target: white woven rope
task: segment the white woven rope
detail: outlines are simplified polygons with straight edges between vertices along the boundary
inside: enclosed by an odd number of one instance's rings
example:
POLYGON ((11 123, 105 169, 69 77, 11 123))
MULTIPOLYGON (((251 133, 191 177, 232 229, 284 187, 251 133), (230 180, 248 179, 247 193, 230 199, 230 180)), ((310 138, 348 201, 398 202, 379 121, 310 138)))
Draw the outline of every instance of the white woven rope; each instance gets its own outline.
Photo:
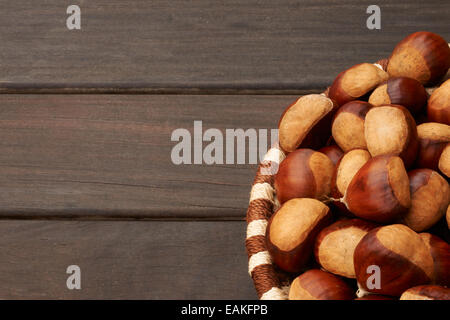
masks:
POLYGON ((260 220, 255 220, 250 222, 247 227, 247 239, 254 236, 265 236, 268 221, 264 219, 258 219, 260 220))
POLYGON ((286 156, 285 155, 279 148, 271 148, 266 154, 264 157, 263 161, 270 161, 278 163, 278 164, 282 162, 286 156))
MULTIPOLYGON (((267 200, 275 204, 278 201, 274 198, 275 190, 269 183, 255 183, 251 190, 249 202, 260 199, 267 200)), ((268 151, 264 157, 263 162, 271 162, 271 168, 263 168, 260 170, 267 170, 266 174, 271 175, 275 174, 279 165, 286 157, 285 153, 275 146, 268 151)), ((254 269, 261 265, 268 265, 272 264, 272 260, 268 251, 261 251, 254 254, 249 258, 248 267, 248 271, 251 277, 254 269)), ((247 239, 256 236, 265 236, 268 223, 267 219, 258 219, 250 222, 247 227, 247 239)), ((287 290, 281 288, 273 287, 261 296, 261 300, 280 300, 287 299, 287 290)))
POLYGON ((255 183, 251 190, 250 198, 249 202, 250 202, 257 199, 264 199, 273 202, 274 190, 272 186, 268 183, 255 183))
POLYGON ((273 287, 262 295, 260 299, 263 300, 287 300, 288 296, 287 291, 283 286, 283 288, 279 288, 273 287))
POLYGON ((248 265, 249 265, 249 269, 248 270, 250 275, 250 277, 255 267, 256 268, 258 266, 268 264, 272 264, 272 260, 268 251, 262 251, 255 254, 250 257, 248 265))

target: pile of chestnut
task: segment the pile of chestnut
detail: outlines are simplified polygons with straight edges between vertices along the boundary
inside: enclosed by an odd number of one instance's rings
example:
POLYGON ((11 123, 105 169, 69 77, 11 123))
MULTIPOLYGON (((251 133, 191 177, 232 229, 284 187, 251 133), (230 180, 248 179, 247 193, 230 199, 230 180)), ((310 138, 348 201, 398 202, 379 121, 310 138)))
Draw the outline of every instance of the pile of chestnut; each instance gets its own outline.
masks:
POLYGON ((450 223, 450 79, 446 79, 450 65, 450 47, 442 37, 430 32, 418 32, 410 35, 397 44, 383 68, 380 64, 362 63, 349 68, 338 75, 326 94, 314 94, 303 96, 285 110, 279 122, 279 146, 287 156, 280 164, 274 182, 277 201, 281 204, 269 221, 266 233, 266 244, 273 261, 278 268, 293 275, 288 299, 365 299, 450 299, 450 247, 448 243, 450 223))

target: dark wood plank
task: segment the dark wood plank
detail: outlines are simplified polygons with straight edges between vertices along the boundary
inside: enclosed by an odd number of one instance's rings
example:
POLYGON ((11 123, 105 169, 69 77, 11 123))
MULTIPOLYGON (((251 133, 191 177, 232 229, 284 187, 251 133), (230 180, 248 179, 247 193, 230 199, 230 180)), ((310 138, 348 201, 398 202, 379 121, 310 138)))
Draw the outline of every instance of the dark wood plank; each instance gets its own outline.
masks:
POLYGON ((0 2, 0 89, 9 92, 25 92, 29 89, 41 92, 179 92, 189 93, 208 92, 301 92, 305 90, 326 88, 340 70, 357 63, 374 61, 389 54, 396 43, 409 33, 420 30, 427 30, 439 33, 450 41, 448 18, 450 14, 450 1, 424 0, 376 1, 382 11, 382 30, 374 31, 366 29, 366 8, 374 2, 367 0, 282 0, 186 1, 182 0, 126 1, 99 0, 78 2, 82 11, 82 31, 69 31, 65 26, 67 2, 52 0, 37 3, 31 0, 0 2))
POLYGON ((276 128, 279 116, 284 108, 295 100, 296 96, 283 96, 127 95, 0 95, 0 191, 0 217, 112 218, 164 218, 241 219, 245 216, 250 188, 257 166, 248 164, 240 165, 175 165, 171 160, 171 149, 178 143, 171 140, 172 131, 178 128, 186 128, 193 134, 194 120, 203 120, 203 131, 209 128, 227 129, 244 128, 276 128))
POLYGON ((247 271, 247 257, 244 244, 245 234, 245 222, 153 222, 21 221, 3 221, 0 225, 0 298, 5 299, 256 299, 256 294, 247 271), (66 270, 69 265, 78 265, 81 269, 81 290, 68 290, 66 286, 67 277, 66 270))

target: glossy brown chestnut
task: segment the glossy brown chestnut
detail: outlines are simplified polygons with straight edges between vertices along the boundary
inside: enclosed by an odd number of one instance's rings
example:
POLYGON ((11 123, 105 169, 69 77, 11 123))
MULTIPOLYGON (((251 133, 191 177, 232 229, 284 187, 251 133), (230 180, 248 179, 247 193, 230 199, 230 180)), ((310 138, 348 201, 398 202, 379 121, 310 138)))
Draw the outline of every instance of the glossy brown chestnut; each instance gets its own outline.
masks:
POLYGON ((334 81, 329 90, 329 97, 337 102, 341 106, 350 101, 355 100, 363 96, 375 88, 380 84, 388 79, 388 75, 382 68, 369 63, 360 63, 340 73, 334 81))
POLYGON ((354 251, 359 242, 369 231, 377 226, 376 224, 359 219, 347 219, 340 220, 325 228, 319 233, 315 242, 314 251, 316 261, 326 270, 334 274, 349 278, 355 278, 355 271, 353 261, 353 257, 354 251))
POLYGON ((365 122, 365 136, 367 148, 373 157, 380 155, 398 155, 404 161, 405 167, 410 168, 416 159, 418 150, 418 138, 416 124, 414 119, 409 111, 402 106, 396 105, 385 105, 370 109, 366 115, 365 122))
POLYGON ((300 147, 316 149, 323 147, 331 135, 331 123, 334 113, 337 109, 337 104, 333 101, 323 95, 317 94, 310 94, 300 98, 293 104, 286 109, 282 115, 279 122, 279 142, 281 149, 287 152, 291 152, 300 147))
POLYGON ((354 262, 356 277, 359 284, 364 290, 382 295, 399 296, 406 290, 414 286, 432 283, 434 268, 433 259, 429 250, 419 235, 405 225, 395 224, 373 229, 363 237, 357 246, 354 253, 354 262), (372 280, 373 271, 368 267, 375 266, 379 267, 379 277, 380 285, 378 288, 372 280))
POLYGON ((450 66, 450 49, 446 41, 440 36, 434 33, 422 31, 411 34, 397 44, 392 53, 387 67, 387 71, 391 77, 395 77, 402 76, 416 79, 424 85, 429 85, 435 83, 445 75, 450 66))
POLYGON ((390 104, 394 104, 401 105, 407 108, 413 115, 417 115, 422 112, 427 104, 428 95, 425 89, 421 83, 414 79, 406 77, 392 77, 375 89, 370 96, 368 102, 375 106, 378 106, 390 104))
POLYGON ((450 178, 450 142, 448 143, 447 143, 440 156, 438 166, 439 170, 446 176, 449 178, 450 178))
POLYGON ((332 127, 332 136, 336 142, 345 152, 356 148, 363 149, 367 149, 364 133, 364 123, 365 117, 372 105, 366 102, 357 100, 346 103, 338 109, 333 120, 332 127))
POLYGON ((300 199, 292 199, 283 204, 279 210, 273 215, 269 221, 266 233, 266 244, 269 252, 275 264, 283 270, 289 272, 300 272, 311 256, 315 239, 318 233, 332 222, 331 212, 327 206, 318 200, 306 198, 300 199))
POLYGON ((355 175, 360 169, 371 157, 370 153, 366 150, 362 149, 355 149, 345 153, 344 155, 338 163, 335 168, 331 182, 331 196, 335 199, 339 199, 343 197, 346 192, 348 186, 351 181, 355 175))
POLYGON ((330 159, 323 153, 309 149, 298 149, 287 156, 281 163, 276 174, 274 184, 278 200, 282 204, 288 200, 295 198, 310 198, 323 199, 330 194, 331 181, 334 170, 334 165, 330 159))
POLYGON ((423 286, 418 286, 411 288, 407 290, 401 295, 400 300, 450 300, 450 289, 441 286, 433 285, 421 285, 423 286))
POLYGON ((428 101, 427 110, 427 114, 429 121, 431 121, 445 124, 450 125, 450 79, 443 83, 440 87, 433 91, 428 101))
POLYGON ((421 233, 419 234, 429 249, 434 261, 434 278, 433 283, 444 286, 450 287, 450 245, 446 242, 437 236, 429 233, 421 233))
POLYGON ((411 198, 411 206, 405 215, 402 217, 401 222, 405 224, 415 231, 420 232, 429 229, 441 219, 445 215, 450 199, 450 190, 448 182, 438 173, 430 169, 416 169, 408 172, 410 186, 411 198))
POLYGON ((450 204, 447 209, 446 216, 446 220, 448 228, 450 229, 450 204))
POLYGON ((320 149, 318 151, 323 153, 328 156, 335 166, 342 157, 344 154, 344 152, 338 145, 334 144, 333 145, 327 146, 320 149))
POLYGON ((289 300, 350 300, 354 299, 354 294, 352 289, 345 281, 334 275, 324 271, 316 269, 312 269, 295 278, 291 285, 289 293, 289 300))
POLYGON ((338 209, 340 213, 346 216, 353 216, 353 214, 349 211, 344 203, 339 200, 344 196, 346 191, 349 184, 354 176, 365 163, 371 158, 370 154, 367 150, 361 149, 354 149, 346 153, 338 163, 335 168, 331 182, 331 198, 334 199, 333 202, 334 206, 338 209))
POLYGON ((437 171, 440 158, 443 151, 450 141, 450 126, 443 124, 432 122, 428 122, 417 126, 419 145, 418 155, 416 161, 416 167, 421 168, 428 168, 437 171))
POLYGON ((385 155, 375 157, 368 160, 355 175, 348 186, 343 198, 341 200, 354 215, 361 218, 377 222, 385 223, 393 221, 397 219, 408 210, 411 204, 408 175, 401 159, 397 156, 385 155))

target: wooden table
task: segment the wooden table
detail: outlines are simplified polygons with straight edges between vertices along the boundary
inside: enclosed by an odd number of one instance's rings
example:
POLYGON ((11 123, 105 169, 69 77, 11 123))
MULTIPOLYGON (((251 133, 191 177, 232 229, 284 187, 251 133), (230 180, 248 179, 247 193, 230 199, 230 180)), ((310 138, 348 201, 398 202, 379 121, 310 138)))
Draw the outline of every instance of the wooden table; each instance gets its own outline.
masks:
POLYGON ((0 1, 0 207, 0 298, 173 299, 255 299, 256 295, 247 272, 247 258, 244 245, 246 205, 256 165, 175 165, 171 160, 171 133, 178 128, 193 129, 194 120, 202 120, 204 129, 275 128, 282 110, 300 95, 323 90, 341 70, 361 62, 372 62, 389 55, 395 43, 411 32, 428 29, 450 39, 450 3, 446 1, 377 1, 382 13, 382 30, 368 30, 366 8, 373 2, 350 0, 269 1, 263 0, 211 1, 207 0, 115 1, 108 0, 72 1, 81 7, 81 30, 68 30, 65 24, 67 3, 55 0, 41 1, 0 1), (66 269, 70 264, 81 267, 81 290, 68 290, 66 269))

